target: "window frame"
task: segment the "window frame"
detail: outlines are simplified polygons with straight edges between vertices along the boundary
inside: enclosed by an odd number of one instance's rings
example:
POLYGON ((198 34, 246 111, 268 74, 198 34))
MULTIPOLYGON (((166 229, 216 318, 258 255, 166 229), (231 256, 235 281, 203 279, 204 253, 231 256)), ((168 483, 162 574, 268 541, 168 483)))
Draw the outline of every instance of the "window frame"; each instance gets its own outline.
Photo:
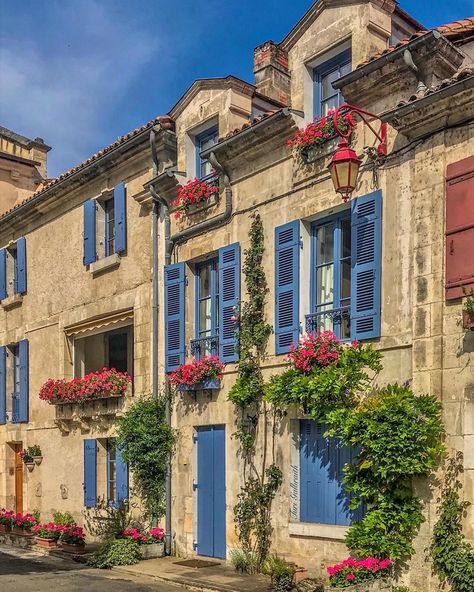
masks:
POLYGON ((104 199, 101 205, 104 211, 104 257, 107 257, 115 253, 115 197, 113 194, 105 199, 104 199), (110 225, 112 225, 112 233, 110 230, 110 225), (113 214, 111 217, 111 211, 113 214))
MULTIPOLYGON (((322 113, 322 78, 334 71, 339 70, 340 72, 341 67, 351 63, 352 66, 352 53, 350 47, 349 49, 344 50, 332 58, 314 67, 312 72, 313 84, 313 111, 314 117, 321 117, 322 113)), ((334 97, 337 97, 338 101, 338 106, 342 104, 341 98, 343 99, 341 91, 334 89, 334 95, 323 100, 334 97)))
MULTIPOLYGON (((351 229, 351 240, 352 238, 352 227, 351 213, 350 208, 315 221, 311 225, 310 275, 310 315, 318 313, 324 304, 318 304, 317 299, 317 270, 318 266, 317 257, 317 233, 318 229, 328 225, 334 223, 333 238, 333 307, 325 312, 331 312, 343 308, 341 304, 341 277, 342 263, 343 259, 348 260, 351 267, 351 291, 349 301, 349 328, 350 326, 351 300, 354 296, 352 293, 352 239, 351 242, 351 251, 349 255, 345 257, 341 257, 341 226, 343 221, 348 221, 351 229), (338 302, 338 306, 334 305, 338 302)), ((337 322, 334 318, 332 331, 340 341, 350 341, 351 335, 346 338, 341 338, 341 321, 337 322)))
POLYGON ((19 344, 16 343, 9 346, 9 350, 11 354, 11 373, 12 371, 11 380, 11 421, 13 422, 18 413, 19 409, 21 392, 21 370, 20 351, 19 344))
MULTIPOLYGON (((218 303, 219 297, 219 291, 217 288, 219 280, 219 266, 217 257, 213 257, 195 264, 195 326, 194 335, 196 340, 200 340, 206 337, 215 340, 216 344, 212 347, 210 355, 218 355, 219 325, 218 303), (211 266, 211 285, 210 296, 205 298, 207 300, 209 297, 211 301, 211 324, 210 335, 206 336, 200 335, 203 331, 200 326, 200 302, 205 299, 200 297, 200 271, 207 266, 211 266)), ((201 355, 200 348, 196 350, 195 358, 200 359, 201 355)))
POLYGON ((116 449, 115 438, 106 438, 106 488, 107 504, 116 508, 118 504, 117 477, 117 458, 116 449), (112 462, 114 466, 115 479, 112 480, 110 477, 110 466, 112 462), (111 489, 110 484, 114 482, 114 487, 115 495, 113 499, 110 494, 111 489), (115 451, 115 456, 113 460, 111 460, 110 455, 111 450, 115 451))
POLYGON ((202 175, 202 169, 203 165, 209 161, 201 158, 202 146, 203 143, 210 138, 216 136, 216 144, 218 141, 219 131, 218 124, 214 124, 206 129, 199 133, 194 136, 194 142, 196 154, 195 155, 196 160, 195 163, 196 177, 202 180, 206 180, 214 178, 216 176, 212 172, 206 175, 202 175))

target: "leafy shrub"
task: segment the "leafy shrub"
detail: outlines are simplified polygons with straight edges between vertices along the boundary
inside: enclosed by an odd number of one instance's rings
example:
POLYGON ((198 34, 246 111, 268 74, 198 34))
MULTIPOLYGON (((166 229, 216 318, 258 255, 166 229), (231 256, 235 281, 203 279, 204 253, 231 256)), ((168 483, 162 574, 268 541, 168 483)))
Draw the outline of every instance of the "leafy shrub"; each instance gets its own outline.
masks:
POLYGON ((74 525, 75 521, 71 513, 66 511, 66 512, 55 511, 53 514, 53 522, 58 525, 62 525, 67 526, 74 525))
POLYGON ((255 574, 258 570, 258 562, 255 554, 251 551, 244 550, 240 548, 234 548, 230 550, 230 560, 235 569, 240 572, 250 574, 255 574))
POLYGON ((294 585, 294 579, 295 569, 294 565, 289 563, 283 558, 274 553, 268 556, 263 565, 262 573, 271 576, 273 588, 274 592, 285 592, 293 589, 294 585))
POLYGON ((93 553, 87 560, 87 565, 97 568, 106 569, 116 566, 123 565, 132 565, 138 563, 140 556, 139 544, 135 541, 128 539, 116 539, 118 540, 109 541, 100 546, 98 550, 93 553))
POLYGON ((159 518, 164 514, 165 484, 168 466, 168 460, 173 448, 174 438, 171 428, 166 421, 165 412, 165 398, 141 398, 135 402, 119 421, 117 440, 117 445, 121 450, 123 460, 127 463, 134 476, 134 482, 138 492, 142 497, 147 510, 152 516, 159 518))
POLYGON ((129 504, 123 501, 118 507, 112 506, 106 501, 104 497, 99 497, 95 507, 86 509, 83 513, 87 531, 103 540, 109 540, 114 539, 118 536, 125 530, 136 525, 136 523, 130 511, 129 504))

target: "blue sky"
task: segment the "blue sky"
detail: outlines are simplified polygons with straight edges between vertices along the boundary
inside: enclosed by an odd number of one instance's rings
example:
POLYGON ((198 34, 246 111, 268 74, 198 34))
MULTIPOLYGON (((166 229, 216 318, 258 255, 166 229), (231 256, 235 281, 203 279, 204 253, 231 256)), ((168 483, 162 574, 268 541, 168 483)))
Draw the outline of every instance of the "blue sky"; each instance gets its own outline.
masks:
MULTIPOLYGON (((272 0, 120 0, 0 0, 0 124, 30 137, 41 136, 53 149, 49 154, 49 175, 54 176, 83 160, 121 135, 162 113, 166 113, 195 78, 233 75, 252 81, 253 47, 269 39, 280 41, 313 2, 309 0, 294 2, 272 0)), ((474 14, 474 0, 431 0, 428 10, 426 0, 402 0, 400 5, 428 28, 474 14)))

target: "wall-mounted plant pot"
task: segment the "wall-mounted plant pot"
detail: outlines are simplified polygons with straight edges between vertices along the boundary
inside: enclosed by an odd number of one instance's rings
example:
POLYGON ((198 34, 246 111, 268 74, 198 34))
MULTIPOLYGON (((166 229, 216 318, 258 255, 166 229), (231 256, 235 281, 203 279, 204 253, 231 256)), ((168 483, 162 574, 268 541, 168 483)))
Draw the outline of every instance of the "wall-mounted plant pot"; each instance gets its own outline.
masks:
POLYGON ((24 464, 27 468, 29 472, 33 471, 33 470, 35 466, 35 462, 28 462, 24 464))
POLYGON ((463 327, 464 329, 474 331, 474 314, 472 314, 465 310, 463 310, 463 327))
POLYGON ((35 465, 40 465, 42 463, 43 457, 44 456, 35 456, 33 457, 35 465))
POLYGON ((199 383, 195 383, 191 385, 180 384, 176 387, 178 391, 183 391, 193 392, 201 390, 216 390, 220 388, 221 384, 219 378, 210 378, 199 383))

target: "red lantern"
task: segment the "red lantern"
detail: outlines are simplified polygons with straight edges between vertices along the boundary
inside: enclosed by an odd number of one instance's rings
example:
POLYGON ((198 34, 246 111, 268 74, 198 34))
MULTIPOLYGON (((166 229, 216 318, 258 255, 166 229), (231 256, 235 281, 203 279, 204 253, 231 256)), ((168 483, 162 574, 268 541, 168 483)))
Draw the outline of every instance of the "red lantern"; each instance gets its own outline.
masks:
POLYGON ((330 171, 336 193, 340 193, 345 202, 349 199, 356 186, 361 161, 354 150, 350 147, 346 138, 343 137, 338 149, 334 154, 328 168, 330 171))

